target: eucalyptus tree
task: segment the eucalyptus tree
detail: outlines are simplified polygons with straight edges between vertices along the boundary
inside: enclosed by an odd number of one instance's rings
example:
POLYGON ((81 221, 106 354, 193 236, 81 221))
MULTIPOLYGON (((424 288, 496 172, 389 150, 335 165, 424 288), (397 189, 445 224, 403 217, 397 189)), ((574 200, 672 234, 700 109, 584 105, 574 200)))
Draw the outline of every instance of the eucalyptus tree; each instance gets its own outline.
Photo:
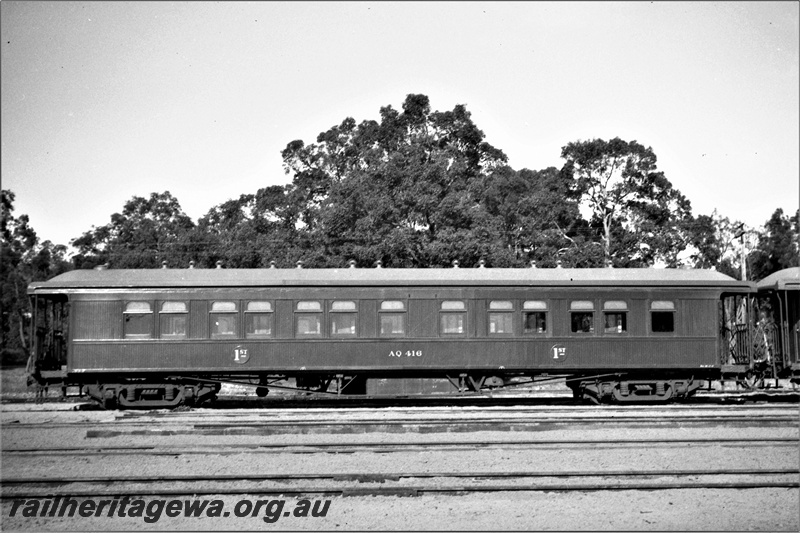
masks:
POLYGON ((281 267, 293 266, 310 248, 306 232, 297 228, 299 213, 288 187, 276 185, 260 189, 254 194, 242 194, 239 198, 229 200, 212 208, 201 218, 192 234, 195 242, 205 242, 197 259, 199 265, 213 268, 219 260, 227 268, 262 268, 274 265, 281 267))
POLYGON ((3 353, 2 361, 9 361, 11 355, 18 356, 17 363, 23 357, 30 344, 29 332, 30 304, 27 295, 27 285, 33 281, 43 281, 70 269, 71 265, 66 258, 67 247, 47 240, 41 242, 27 215, 14 216, 15 194, 9 190, 1 190, 0 195, 0 237, 2 241, 2 249, 0 255, 0 323, 0 347, 3 353))
POLYGON ((800 209, 791 217, 778 208, 764 225, 763 230, 758 235, 758 247, 750 254, 752 267, 752 279, 759 280, 777 271, 787 268, 800 266, 800 209))
POLYGON ((509 167, 500 167, 486 178, 481 202, 500 228, 499 234, 505 247, 513 256, 512 265, 525 267, 531 259, 541 266, 555 266, 560 259, 571 266, 585 262, 586 256, 593 255, 585 249, 591 242, 592 237, 587 224, 580 214, 578 202, 580 195, 571 176, 552 167, 539 171, 524 169, 516 171, 509 167))
POLYGON ((187 234, 195 225, 190 217, 184 213, 177 199, 167 191, 161 193, 151 193, 149 198, 135 196, 125 203, 121 213, 112 213, 110 222, 103 226, 92 228, 70 242, 79 251, 74 258, 76 268, 91 268, 101 264, 108 263, 115 268, 157 268, 165 261, 171 266, 188 263, 184 259, 187 253, 184 242, 187 234))
POLYGON ((678 254, 685 246, 685 224, 691 220, 691 207, 689 202, 656 167, 657 158, 653 150, 634 141, 626 142, 618 137, 608 141, 598 139, 570 143, 563 147, 561 155, 566 161, 562 171, 572 176, 581 195, 581 207, 591 215, 591 224, 598 228, 606 262, 619 266, 645 266, 660 261, 670 266, 678 265, 678 254))
POLYGON ((298 222, 324 252, 319 261, 330 266, 345 264, 349 257, 366 266, 380 259, 388 266, 445 266, 457 259, 464 263, 473 263, 490 251, 497 237, 481 225, 486 218, 479 199, 480 180, 494 169, 506 163, 506 154, 484 141, 484 134, 474 123, 464 105, 456 105, 452 111, 431 111, 428 96, 410 93, 399 112, 390 106, 381 107, 379 121, 364 121, 358 124, 351 118, 319 135, 316 143, 305 145, 301 140, 290 142, 282 153, 286 172, 293 175, 291 191, 299 213, 298 222))

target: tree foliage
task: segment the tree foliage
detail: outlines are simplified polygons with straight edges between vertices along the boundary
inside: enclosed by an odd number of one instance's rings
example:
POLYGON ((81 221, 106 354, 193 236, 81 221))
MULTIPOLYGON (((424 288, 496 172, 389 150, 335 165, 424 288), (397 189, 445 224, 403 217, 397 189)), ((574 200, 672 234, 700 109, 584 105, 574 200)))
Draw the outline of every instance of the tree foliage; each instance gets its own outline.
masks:
POLYGON ((754 230, 747 228, 744 223, 721 216, 716 210, 710 215, 698 215, 687 227, 687 237, 686 246, 687 255, 686 265, 695 268, 712 268, 737 279, 741 279, 741 244, 744 239, 745 249, 751 249, 755 242, 753 238, 756 234, 754 230))
POLYGON ((305 232, 296 229, 300 214, 293 202, 287 187, 273 186, 261 189, 256 194, 242 195, 237 199, 229 201, 212 208, 205 216, 201 217, 193 233, 199 243, 205 238, 205 246, 195 248, 193 256, 199 265, 212 266, 219 261, 229 268, 262 268, 270 266, 272 262, 281 267, 293 266, 307 251, 305 232))
POLYGON ((185 266, 190 261, 207 268, 222 260, 226 267, 289 267, 302 260, 307 267, 341 267, 354 259, 359 266, 427 267, 452 265, 475 266, 481 259, 491 266, 527 266, 532 260, 543 266, 637 266, 681 264, 679 255, 693 235, 690 204, 657 168, 653 149, 619 139, 569 143, 563 149, 564 167, 536 170, 511 168, 503 151, 489 144, 463 104, 446 111, 432 111, 427 95, 409 94, 398 111, 390 105, 380 108, 380 119, 358 122, 350 117, 318 135, 314 144, 295 139, 281 152, 284 168, 291 178, 289 185, 268 187, 215 206, 194 225, 169 193, 133 199, 105 226, 93 229, 72 242, 79 249, 75 265, 85 268, 108 262, 117 267, 185 266))
POLYGON ((415 267, 476 266, 480 260, 493 267, 528 267, 532 261, 542 267, 635 267, 654 266, 709 268, 740 278, 743 241, 750 280, 758 280, 778 270, 800 264, 800 210, 791 217, 778 208, 760 230, 718 214, 692 216, 691 205, 658 168, 653 148, 617 138, 570 142, 562 148, 563 167, 513 170, 503 151, 489 144, 463 104, 446 111, 432 111, 427 95, 408 94, 400 109, 381 107, 379 120, 357 121, 350 117, 318 135, 312 144, 294 139, 281 153, 284 169, 291 181, 286 185, 265 187, 215 205, 195 223, 168 191, 129 199, 105 226, 91 228, 72 241, 76 252, 68 262, 66 246, 40 241, 26 214, 14 217, 14 192, 2 190, 0 281, 2 312, 0 331, 3 353, 25 354, 29 344, 30 305, 25 293, 29 282, 44 280, 72 268, 91 268, 107 263, 111 268, 214 267, 220 263, 227 268, 293 267, 301 260, 306 267, 344 267, 353 259, 358 266, 415 267))
POLYGON ((282 154, 286 171, 293 176, 290 195, 298 204, 299 222, 320 254, 311 259, 312 266, 341 266, 351 258, 366 267, 380 260, 385 266, 446 266, 456 259, 469 265, 490 254, 496 245, 496 235, 481 201, 483 180, 506 163, 506 154, 484 141, 484 134, 474 123, 463 104, 445 112, 431 111, 428 96, 411 94, 404 101, 402 112, 387 105, 380 110, 381 120, 356 123, 351 117, 318 136, 316 144, 306 145, 300 140, 289 143, 282 154))
POLYGON ((562 156, 566 161, 562 171, 574 177, 583 208, 591 214, 590 224, 598 230, 605 261, 619 267, 650 266, 660 261, 668 266, 678 266, 678 253, 685 247, 686 235, 685 227, 691 220, 691 207, 689 202, 656 167, 657 159, 653 150, 634 141, 626 142, 618 137, 608 141, 598 139, 568 143, 562 150, 562 156))
POLYGON ((134 197, 125 204, 121 213, 112 213, 110 223, 100 227, 95 227, 71 242, 78 252, 74 259, 76 268, 89 268, 106 263, 113 263, 115 268, 158 268, 163 261, 178 262, 186 253, 184 242, 188 233, 194 226, 192 220, 183 212, 177 199, 167 191, 163 193, 152 193, 149 198, 134 197))
POLYGON ((0 235, 2 235, 2 252, 0 256, 0 305, 2 312, 0 323, 0 345, 5 355, 12 353, 23 354, 30 346, 29 329, 31 310, 27 295, 27 287, 30 282, 45 280, 70 269, 71 265, 66 259, 67 248, 63 245, 55 245, 48 240, 40 243, 37 234, 31 226, 27 215, 13 216, 15 193, 3 189, 0 193, 0 235))
MULTIPOLYGON (((353 259, 358 266, 417 267, 476 266, 480 260, 494 267, 527 267, 533 260, 540 267, 603 267, 683 266, 713 268, 738 278, 741 264, 741 234, 745 240, 750 279, 759 279, 779 269, 797 265, 800 211, 791 218, 778 209, 760 232, 717 214, 692 216, 691 205, 658 168, 654 149, 620 138, 570 142, 562 148, 563 167, 513 170, 502 150, 489 144, 463 104, 446 111, 432 111, 428 96, 409 93, 398 110, 389 105, 381 108, 378 120, 357 121, 351 117, 318 134, 314 143, 294 140, 280 153, 290 184, 265 187, 215 205, 195 223, 168 191, 129 199, 105 226, 91 228, 71 242, 76 250, 71 262, 78 269, 107 264, 112 268, 186 268, 192 261, 197 268, 213 268, 220 262, 227 268, 293 267, 301 260, 306 267, 344 267, 353 259)), ((67 247, 46 242, 40 243, 26 216, 13 217, 13 192, 2 191, 2 344, 22 349, 29 343, 23 331, 28 311, 25 287, 30 281, 46 279, 72 266, 65 259, 67 247)))
POLYGON ((782 209, 778 208, 766 223, 763 231, 758 234, 758 246, 750 256, 754 279, 761 279, 775 272, 786 268, 800 266, 800 209, 796 212, 794 216, 790 217, 784 214, 782 209))

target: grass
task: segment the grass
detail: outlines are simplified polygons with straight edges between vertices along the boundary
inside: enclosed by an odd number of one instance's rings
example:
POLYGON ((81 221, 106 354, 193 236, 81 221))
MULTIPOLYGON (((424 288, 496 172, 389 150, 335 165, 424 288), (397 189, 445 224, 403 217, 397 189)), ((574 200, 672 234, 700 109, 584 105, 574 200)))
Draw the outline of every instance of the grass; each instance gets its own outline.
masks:
POLYGON ((0 370, 0 394, 7 395, 11 394, 16 395, 29 392, 33 395, 33 388, 27 388, 27 375, 25 365, 18 366, 3 366, 0 370))

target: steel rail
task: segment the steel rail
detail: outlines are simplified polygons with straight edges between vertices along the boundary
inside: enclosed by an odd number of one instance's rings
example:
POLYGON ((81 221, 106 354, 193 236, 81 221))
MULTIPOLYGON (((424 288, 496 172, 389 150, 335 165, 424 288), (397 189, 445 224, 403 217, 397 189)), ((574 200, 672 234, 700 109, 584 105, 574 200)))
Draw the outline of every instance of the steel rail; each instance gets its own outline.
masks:
POLYGON ((322 430, 333 427, 338 428, 338 433, 380 433, 381 429, 401 427, 410 428, 419 428, 429 431, 436 428, 442 428, 445 432, 449 429, 462 428, 466 431, 518 431, 528 427, 584 425, 627 426, 673 426, 678 422, 684 427, 719 422, 729 425, 756 427, 796 427, 798 423, 796 418, 761 419, 746 418, 735 420, 728 419, 686 420, 653 419, 632 421, 628 420, 564 420, 542 421, 520 420, 499 420, 479 422, 469 421, 458 424, 445 421, 437 422, 425 421, 403 422, 374 422, 368 423, 350 422, 286 423, 243 425, 224 424, 214 425, 197 425, 184 429, 146 429, 123 431, 108 429, 86 431, 85 438, 108 438, 137 435, 154 436, 196 435, 233 436, 291 434, 300 434, 316 429, 322 430), (375 431, 367 431, 371 426, 375 431))
POLYGON ((561 478, 588 477, 701 476, 768 475, 800 475, 800 468, 770 468, 766 469, 748 468, 741 469, 669 470, 549 471, 457 472, 404 472, 370 473, 351 472, 310 474, 300 473, 219 474, 175 475, 134 475, 110 477, 106 476, 58 477, 37 478, 31 477, 4 477, 3 485, 40 485, 90 483, 143 483, 166 482, 227 481, 256 481, 330 479, 336 481, 381 482, 420 478, 479 478, 483 479, 512 478, 561 478))
MULTIPOLYGON (((410 406, 401 404, 376 406, 319 406, 309 405, 282 407, 262 405, 251 409, 226 408, 220 409, 207 406, 185 410, 126 410, 116 414, 117 419, 152 417, 166 418, 188 416, 192 414, 205 413, 223 414, 229 417, 266 416, 281 412, 322 413, 334 412, 338 414, 373 412, 424 412, 428 410, 433 413, 445 411, 464 413, 496 412, 505 413, 517 412, 526 413, 562 413, 567 412, 592 414, 618 412, 630 414, 669 411, 681 412, 686 411, 708 411, 715 410, 737 412, 743 412, 757 410, 798 410, 797 405, 775 404, 711 404, 706 402, 693 404, 684 402, 679 404, 655 405, 642 404, 620 405, 598 405, 586 406, 581 404, 559 405, 527 405, 496 403, 489 403, 482 405, 432 405, 410 406)), ((42 409, 34 410, 13 408, 14 404, 3 409, 3 413, 70 412, 74 410, 56 409, 42 409)), ((64 405, 64 402, 49 402, 55 405, 64 405)), ((101 412, 99 407, 94 411, 101 412)))
MULTIPOLYGON (((469 404, 495 402, 499 403, 512 401, 541 403, 550 400, 560 404, 583 405, 581 400, 573 398, 571 391, 531 391, 518 389, 512 392, 503 392, 496 390, 491 392, 430 395, 409 395, 401 398, 389 396, 338 394, 334 392, 318 392, 302 391, 292 395, 261 398, 253 395, 233 394, 219 396, 217 401, 221 403, 245 402, 261 404, 327 404, 339 405, 359 402, 381 404, 391 403, 400 404, 413 402, 469 404)), ((739 392, 711 391, 700 389, 697 393, 680 401, 685 405, 710 405, 741 404, 745 402, 798 403, 800 396, 800 390, 756 389, 739 392)), ((33 398, 33 393, 29 393, 30 397, 20 397, 7 394, 0 394, 0 398, 4 404, 28 404, 39 403, 33 398)), ((80 402, 81 397, 72 395, 66 398, 76 404, 89 403, 88 398, 80 402)), ((214 409, 214 404, 204 403, 201 408, 214 409)), ((271 385, 266 388, 282 389, 286 387, 271 385)), ((58 401, 58 397, 48 396, 48 401, 58 401)), ((260 386, 255 384, 246 384, 251 387, 260 386)), ((676 404, 661 404, 662 407, 676 404)), ((640 405, 632 402, 631 406, 640 405)))
MULTIPOLYGON (((403 405, 378 407, 316 407, 310 406, 279 408, 264 407, 261 412, 256 409, 245 411, 234 408, 224 414, 228 416, 247 416, 272 414, 278 412, 326 413, 332 411, 338 413, 387 412, 424 412, 428 410, 433 413, 448 410, 471 413, 494 412, 555 413, 572 412, 601 413, 613 412, 634 413, 640 412, 728 410, 732 411, 765 410, 797 410, 798 406, 741 404, 730 405, 692 404, 681 403, 664 405, 597 405, 587 406, 583 405, 543 406, 490 404, 484 405, 411 406, 403 405)), ((152 411, 134 411, 128 410, 119 414, 118 418, 134 418, 144 416, 154 416, 152 411)), ((156 413, 164 417, 188 415, 186 411, 165 411, 156 413)), ((207 407, 201 407, 188 413, 203 411, 207 407)), ((209 412, 217 412, 217 409, 208 409, 209 412)), ((30 412, 9 410, 9 412, 30 412)))
POLYGON ((795 488, 800 487, 800 481, 793 479, 776 480, 759 479, 747 481, 725 481, 703 480, 679 481, 648 480, 628 483, 612 482, 553 484, 509 484, 405 486, 340 487, 330 486, 254 486, 248 487, 230 483, 219 487, 162 488, 136 489, 129 486, 119 489, 76 489, 58 492, 16 491, 3 490, 0 499, 7 500, 34 499, 65 497, 97 497, 172 496, 225 495, 260 495, 271 494, 278 495, 335 494, 346 496, 416 496, 427 493, 523 492, 577 492, 600 491, 705 489, 732 489, 795 488))
MULTIPOLYGON (((511 425, 534 425, 597 424, 662 425, 679 423, 696 424, 720 422, 725 423, 751 423, 760 425, 777 424, 787 424, 789 428, 800 425, 796 414, 786 415, 752 416, 736 414, 718 416, 714 415, 665 416, 633 416, 577 417, 573 416, 525 417, 504 417, 500 416, 425 418, 387 419, 349 419, 333 420, 281 419, 246 422, 229 422, 225 421, 202 423, 182 422, 171 420, 118 420, 111 422, 97 421, 14 423, 4 423, 1 427, 19 429, 45 429, 82 428, 98 426, 129 427, 173 424, 188 427, 193 431, 212 431, 216 429, 240 429, 244 430, 287 427, 296 428, 331 427, 406 426, 456 426, 461 425, 470 426, 490 424, 494 426, 511 425)), ((159 430, 148 430, 149 434, 159 430)), ((96 433, 89 429, 88 433, 96 433)))
POLYGON ((54 455, 87 455, 146 454, 157 455, 195 454, 224 455, 247 453, 283 453, 300 454, 323 453, 346 453, 352 451, 364 451, 399 452, 421 449, 464 448, 475 449, 479 448, 532 447, 555 446, 563 448, 612 447, 645 445, 649 447, 658 446, 690 445, 709 446, 731 446, 737 444, 745 446, 797 446, 800 442, 800 438, 776 438, 711 438, 689 439, 584 439, 580 441, 568 440, 514 440, 508 441, 486 440, 398 442, 380 443, 343 443, 333 442, 311 443, 275 443, 222 445, 218 444, 132 446, 126 447, 117 447, 23 448, 4 448, 1 455, 54 455))

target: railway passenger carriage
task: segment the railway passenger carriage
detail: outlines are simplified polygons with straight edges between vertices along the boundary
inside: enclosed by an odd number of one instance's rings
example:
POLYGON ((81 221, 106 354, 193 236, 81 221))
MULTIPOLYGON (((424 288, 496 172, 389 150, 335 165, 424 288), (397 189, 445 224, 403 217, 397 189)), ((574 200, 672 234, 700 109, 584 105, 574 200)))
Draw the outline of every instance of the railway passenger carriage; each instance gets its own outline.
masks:
POLYGON ((703 380, 747 372, 751 362, 737 359, 721 322, 727 302, 740 302, 754 291, 754 284, 735 280, 713 271, 637 269, 271 269, 248 270, 200 269, 122 270, 78 270, 29 286, 39 328, 34 353, 43 364, 65 362, 64 385, 78 385, 107 406, 163 406, 201 402, 214 397, 223 382, 253 383, 261 396, 279 380, 293 379, 299 389, 334 394, 380 393, 376 383, 394 379, 439 378, 449 380, 455 390, 465 392, 504 387, 523 378, 564 377, 577 396, 596 401, 663 401, 692 394, 703 380))
POLYGON ((771 274, 757 283, 760 308, 759 317, 754 333, 756 347, 763 344, 763 353, 755 353, 756 359, 773 374, 789 377, 796 382, 800 382, 800 267, 792 267, 771 274))

